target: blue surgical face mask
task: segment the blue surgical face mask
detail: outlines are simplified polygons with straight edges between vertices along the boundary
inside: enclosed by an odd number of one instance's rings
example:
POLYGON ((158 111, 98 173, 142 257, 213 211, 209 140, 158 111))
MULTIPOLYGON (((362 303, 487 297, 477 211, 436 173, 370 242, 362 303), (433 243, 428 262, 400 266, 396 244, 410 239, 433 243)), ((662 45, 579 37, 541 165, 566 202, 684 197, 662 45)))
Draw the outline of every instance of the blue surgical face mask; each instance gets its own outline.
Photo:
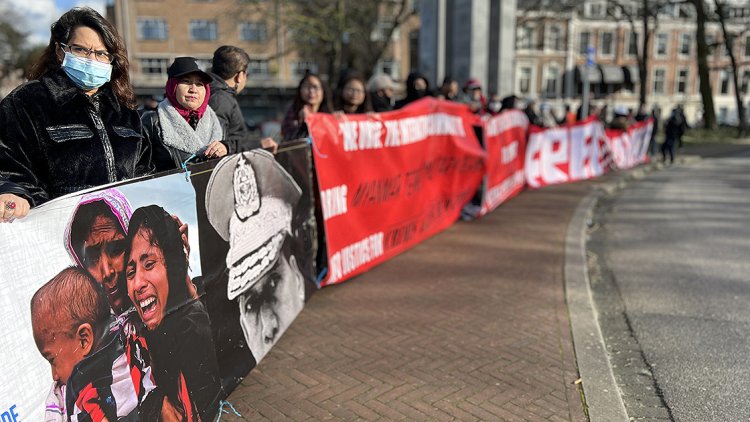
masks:
POLYGON ((78 57, 66 51, 62 64, 62 68, 75 85, 84 90, 90 90, 98 88, 110 80, 112 69, 112 65, 81 57, 78 57))

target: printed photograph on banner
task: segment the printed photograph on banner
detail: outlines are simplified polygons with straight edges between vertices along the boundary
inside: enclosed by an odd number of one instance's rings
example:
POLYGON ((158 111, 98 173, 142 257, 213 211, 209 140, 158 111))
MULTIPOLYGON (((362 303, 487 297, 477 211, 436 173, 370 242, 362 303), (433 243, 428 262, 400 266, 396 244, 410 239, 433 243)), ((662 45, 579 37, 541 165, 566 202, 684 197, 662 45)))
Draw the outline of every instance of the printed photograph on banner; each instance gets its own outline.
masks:
POLYGON ((312 205, 311 161, 309 147, 304 143, 301 148, 281 151, 275 156, 259 149, 225 158, 219 162, 203 163, 191 167, 191 181, 195 189, 202 250, 201 259, 205 291, 203 298, 212 322, 214 340, 224 389, 229 392, 249 373, 279 339, 303 308, 305 299, 314 292, 315 221, 312 205))
MULTIPOLYGON (((30 371, 36 377, 25 381, 31 385, 47 385, 31 390, 38 392, 39 398, 17 397, 19 416, 30 419, 59 420, 152 420, 165 419, 198 420, 213 417, 223 396, 208 315, 200 300, 196 284, 200 284, 200 260, 191 256, 199 253, 194 189, 182 175, 173 175, 122 185, 50 202, 27 218, 33 225, 17 225, 18 229, 31 238, 24 255, 9 260, 35 265, 29 293, 14 297, 15 301, 25 303, 26 337, 31 345, 26 351, 38 350, 37 358, 29 359, 25 368, 47 367, 45 371, 30 371), (29 254, 36 249, 46 250, 45 254, 29 254)), ((23 265, 11 265, 3 268, 22 269, 23 265)))

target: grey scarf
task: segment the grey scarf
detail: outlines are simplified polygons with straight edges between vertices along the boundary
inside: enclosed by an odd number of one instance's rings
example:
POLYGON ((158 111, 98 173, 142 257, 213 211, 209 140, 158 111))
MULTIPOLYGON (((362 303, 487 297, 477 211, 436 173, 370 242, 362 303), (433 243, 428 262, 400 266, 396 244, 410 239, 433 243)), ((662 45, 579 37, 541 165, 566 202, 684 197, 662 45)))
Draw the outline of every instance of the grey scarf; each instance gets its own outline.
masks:
POLYGON ((216 140, 221 140, 223 137, 222 128, 219 120, 214 111, 208 106, 194 131, 189 124, 177 111, 167 98, 158 104, 157 112, 159 116, 162 133, 162 140, 165 145, 192 154, 216 140))

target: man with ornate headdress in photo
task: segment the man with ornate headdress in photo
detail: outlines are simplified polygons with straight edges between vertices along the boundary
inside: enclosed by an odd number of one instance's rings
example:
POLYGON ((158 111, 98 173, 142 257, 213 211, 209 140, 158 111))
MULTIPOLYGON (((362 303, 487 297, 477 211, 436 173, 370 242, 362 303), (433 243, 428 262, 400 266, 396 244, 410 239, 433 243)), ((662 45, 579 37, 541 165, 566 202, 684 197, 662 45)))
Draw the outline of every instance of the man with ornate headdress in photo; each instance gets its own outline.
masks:
POLYGON ((230 243, 226 260, 229 276, 227 287, 227 298, 238 302, 240 314, 240 323, 246 341, 256 362, 260 361, 288 327, 304 306, 305 292, 304 278, 292 249, 292 224, 293 210, 300 198, 302 192, 290 175, 275 161, 273 155, 263 150, 253 150, 224 159, 215 168, 206 190, 206 210, 210 223, 222 238, 230 243))

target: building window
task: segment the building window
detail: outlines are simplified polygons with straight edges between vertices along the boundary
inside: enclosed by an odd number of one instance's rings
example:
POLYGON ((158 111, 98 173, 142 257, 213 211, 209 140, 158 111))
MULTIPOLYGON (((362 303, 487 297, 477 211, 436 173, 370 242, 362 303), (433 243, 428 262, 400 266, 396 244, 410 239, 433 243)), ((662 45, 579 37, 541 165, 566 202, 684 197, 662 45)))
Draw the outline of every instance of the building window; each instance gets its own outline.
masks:
POLYGON ((394 79, 399 79, 400 73, 400 62, 395 60, 381 60, 378 64, 376 73, 382 73, 390 76, 394 79))
POLYGON ((637 56, 638 52, 639 34, 636 32, 630 32, 628 37, 627 56, 637 56))
POLYGON ((191 20, 189 24, 189 31, 191 40, 206 41, 213 41, 217 39, 217 25, 216 21, 212 20, 191 20))
POLYGON ((165 19, 155 18, 146 18, 144 19, 138 19, 137 25, 138 27, 138 35, 140 40, 166 40, 168 37, 168 27, 165 19))
POLYGON ((749 35, 745 37, 744 42, 744 56, 747 57, 745 58, 750 57, 750 35, 749 35))
POLYGON ((370 36, 371 41, 388 41, 389 32, 393 29, 390 40, 397 41, 400 35, 397 26, 394 30, 395 22, 387 20, 383 21, 378 21, 370 36))
POLYGON ((719 110, 719 115, 717 119, 719 123, 726 123, 728 118, 728 108, 726 107, 720 107, 719 110))
POLYGON ((665 82, 665 69, 655 69, 653 75, 653 83, 652 88, 653 86, 652 93, 655 94, 664 94, 665 82))
POLYGON ((658 56, 666 56, 668 52, 668 47, 669 33, 658 33, 656 37, 656 41, 655 46, 656 52, 654 53, 658 56))
POLYGON ((741 92, 745 95, 747 95, 749 91, 750 79, 750 70, 744 70, 742 75, 741 86, 741 92))
POLYGON ((680 42, 680 55, 686 56, 690 55, 690 52, 693 41, 692 35, 688 33, 684 33, 681 35, 680 42))
POLYGON ((720 70, 720 94, 725 95, 729 93, 730 77, 730 75, 728 71, 724 70, 720 70))
POLYGON ((292 63, 292 76, 300 78, 304 76, 306 72, 316 73, 318 72, 317 65, 312 61, 297 61, 292 63))
POLYGON ((532 49, 534 45, 534 36, 535 28, 529 25, 525 25, 519 28, 518 37, 518 49, 532 49))
MULTIPOLYGON (((721 49, 721 56, 724 57, 729 57, 729 51, 726 47, 726 41, 724 40, 722 40, 721 49)), ((730 41, 732 40, 730 37, 730 41)), ((732 43, 729 44, 732 45, 732 43)))
POLYGON ((563 51, 563 43, 562 32, 559 26, 553 25, 548 28, 547 38, 546 43, 547 48, 557 51, 563 51))
POLYGON ((711 55, 715 50, 716 46, 714 45, 715 43, 715 35, 712 33, 706 33, 705 37, 706 43, 708 47, 708 54, 711 55))
POLYGON ((558 95, 558 90, 559 82, 558 84, 559 76, 559 69, 555 66, 551 66, 546 69, 545 76, 545 94, 547 98, 556 98, 558 95))
POLYGON ((688 81, 689 73, 687 69, 679 69, 676 80, 676 87, 675 92, 678 94, 687 94, 688 81))
POLYGON ((240 24, 240 38, 242 41, 257 42, 265 41, 267 38, 267 25, 263 22, 244 22, 240 24))
POLYGON ((604 3, 598 2, 587 3, 588 7, 588 13, 587 17, 596 18, 600 18, 605 17, 606 13, 606 7, 604 3))
POLYGON ((268 60, 250 60, 248 65, 247 72, 250 75, 263 76, 267 76, 269 73, 269 64, 268 60))
POLYGON ((659 17, 674 18, 677 16, 678 10, 676 5, 672 4, 667 4, 660 8, 659 7, 658 15, 659 17))
POLYGON ((145 75, 166 75, 169 62, 168 58, 145 58, 140 60, 141 73, 145 75))
POLYGON ((582 32, 580 33, 579 34, 579 54, 586 55, 587 53, 588 48, 590 45, 591 37, 589 32, 582 32))
POLYGON ((612 32, 604 32, 600 34, 600 40, 599 51, 601 56, 612 56, 614 53, 614 36, 612 32))
POLYGON ((519 69, 518 85, 519 89, 518 89, 521 94, 526 95, 530 94, 531 89, 532 69, 529 67, 523 67, 519 69))

